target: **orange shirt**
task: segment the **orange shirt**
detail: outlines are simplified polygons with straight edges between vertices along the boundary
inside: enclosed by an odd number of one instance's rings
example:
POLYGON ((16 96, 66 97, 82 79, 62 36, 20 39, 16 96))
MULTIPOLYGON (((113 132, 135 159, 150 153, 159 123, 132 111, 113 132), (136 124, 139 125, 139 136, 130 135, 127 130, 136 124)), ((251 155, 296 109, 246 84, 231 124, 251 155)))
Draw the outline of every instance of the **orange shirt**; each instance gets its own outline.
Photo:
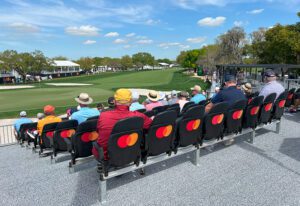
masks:
POLYGON ((47 116, 44 118, 38 121, 37 128, 39 135, 41 135, 43 130, 44 125, 51 123, 57 122, 61 122, 62 120, 62 119, 53 115, 48 115, 50 116, 47 116))

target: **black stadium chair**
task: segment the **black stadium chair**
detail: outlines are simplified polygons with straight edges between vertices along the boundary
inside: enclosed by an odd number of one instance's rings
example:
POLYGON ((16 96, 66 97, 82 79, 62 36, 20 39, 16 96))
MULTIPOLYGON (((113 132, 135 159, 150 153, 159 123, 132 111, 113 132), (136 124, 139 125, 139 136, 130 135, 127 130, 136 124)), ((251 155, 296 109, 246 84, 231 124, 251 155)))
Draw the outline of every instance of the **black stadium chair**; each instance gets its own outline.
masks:
POLYGON ((44 125, 42 133, 40 137, 39 138, 40 151, 39 152, 40 156, 42 154, 44 149, 52 148, 51 147, 51 139, 53 138, 54 134, 54 132, 58 123, 57 122, 55 123, 51 123, 44 125))
POLYGON ((196 105, 196 106, 189 108, 182 116, 178 121, 177 124, 177 130, 174 143, 174 148, 176 152, 177 147, 185 147, 190 145, 194 145, 198 146, 201 140, 202 132, 202 128, 205 110, 205 106, 196 105))
POLYGON ((172 104, 174 105, 170 105, 167 109, 166 111, 168 111, 172 110, 176 111, 178 117, 180 113, 180 108, 179 104, 172 104))
POLYGON ((29 137, 30 136, 26 133, 28 132, 32 133, 37 130, 37 122, 33 122, 35 123, 25 123, 21 125, 17 136, 19 141, 20 141, 21 144, 23 144, 25 140, 26 141, 28 142, 28 146, 33 140, 33 139, 29 137))
POLYGON ((253 99, 247 106, 246 109, 244 116, 243 123, 243 128, 251 128, 255 129, 258 124, 258 121, 260 108, 263 102, 264 98, 263 96, 258 96, 254 98, 253 99))
POLYGON ((152 109, 155 113, 156 114, 158 114, 162 112, 166 111, 169 106, 170 105, 167 105, 163 106, 159 106, 152 109))
POLYGON ((196 104, 193 102, 187 102, 183 107, 181 111, 182 114, 186 112, 191 106, 195 106, 196 104))
POLYGON ((201 101, 200 101, 198 105, 202 105, 205 106, 207 104, 208 100, 203 100, 201 101))
POLYGON ((53 153, 55 157, 59 151, 71 151, 71 146, 70 148, 71 142, 71 137, 75 134, 78 124, 77 120, 70 120, 66 121, 58 123, 54 132, 52 147, 53 147, 53 153))
POLYGON ((285 103, 285 107, 290 107, 293 103, 295 91, 297 89, 293 88, 289 90, 288 93, 287 98, 285 103))
POLYGON ((94 145, 97 150, 99 154, 98 165, 98 170, 103 175, 107 176, 109 170, 114 168, 119 167, 125 166, 131 163, 136 163, 134 164, 139 165, 141 156, 141 144, 143 136, 143 119, 139 117, 133 117, 124 119, 117 122, 113 128, 112 132, 109 138, 107 151, 108 153, 108 160, 105 160, 102 148, 95 142, 94 145))
POLYGON ((265 97, 265 98, 261 107, 260 112, 259 123, 266 124, 270 122, 273 108, 274 102, 276 98, 276 93, 272 93, 265 97))
POLYGON ((98 120, 99 119, 99 115, 98 115, 96 116, 95 116, 87 118, 86 122, 87 121, 94 120, 98 120))
POLYGON ((143 113, 150 118, 156 115, 156 112, 152 110, 151 111, 147 111, 143 113))
POLYGON ((157 114, 159 115, 156 115, 148 131, 148 135, 147 133, 145 136, 144 142, 145 141, 143 153, 143 160, 144 164, 147 160, 147 156, 154 156, 159 155, 163 153, 166 153, 171 154, 175 132, 176 121, 177 115, 176 111, 169 110, 171 111, 167 111, 157 114))
POLYGON ((215 104, 209 112, 205 115, 204 120, 203 140, 210 140, 223 138, 224 134, 224 126, 225 118, 227 111, 228 107, 228 103, 217 103, 219 104, 215 104))
POLYGON ((146 111, 146 109, 140 109, 135 111, 138 111, 136 112, 145 113, 146 111))
POLYGON ((236 133, 240 133, 242 130, 242 126, 244 110, 245 109, 247 104, 247 100, 239 100, 229 107, 228 110, 226 117, 225 126, 225 130, 227 134, 236 133))
POLYGON ((273 120, 274 119, 280 120, 284 112, 284 109, 288 93, 286 90, 285 92, 281 93, 276 100, 274 104, 272 118, 273 116, 273 120))
POLYGON ((72 155, 72 164, 76 164, 76 158, 79 158, 88 157, 92 155, 93 142, 97 140, 98 139, 97 126, 97 120, 89 120, 91 121, 86 121, 79 124, 75 133, 71 138, 72 146, 71 157, 72 155))

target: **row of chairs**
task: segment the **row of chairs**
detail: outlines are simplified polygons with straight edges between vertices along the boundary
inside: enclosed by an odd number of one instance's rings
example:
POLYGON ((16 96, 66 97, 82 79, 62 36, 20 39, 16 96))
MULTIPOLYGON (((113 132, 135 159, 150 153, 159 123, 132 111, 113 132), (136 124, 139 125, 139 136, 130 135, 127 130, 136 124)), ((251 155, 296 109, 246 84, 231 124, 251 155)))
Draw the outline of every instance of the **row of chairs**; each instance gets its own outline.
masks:
MULTIPOLYGON (((113 130, 109 141, 108 152, 109 160, 105 160, 102 150, 97 144, 93 144, 99 149, 100 156, 98 160, 101 164, 105 175, 109 174, 107 168, 114 167, 119 167, 134 161, 137 165, 141 162, 146 163, 149 156, 159 155, 163 153, 171 154, 172 152, 176 152, 178 147, 185 147, 191 145, 198 147, 205 141, 216 139, 221 139, 227 134, 236 133, 240 133, 243 128, 254 128, 260 124, 266 124, 272 121, 272 119, 280 119, 283 114, 288 92, 284 92, 275 100, 277 94, 271 94, 264 99, 261 96, 255 97, 248 105, 246 100, 239 101, 229 107, 227 103, 216 104, 209 113, 205 114, 205 110, 203 105, 196 105, 188 102, 180 113, 179 105, 170 106, 165 108, 156 108, 151 116, 155 116, 152 125, 146 134, 142 128, 143 123, 142 119, 136 117, 119 121, 115 126, 113 130)), ((76 120, 68 120, 63 122, 47 124, 44 128, 40 138, 32 139, 27 133, 36 130, 36 123, 23 124, 20 129, 21 139, 39 145, 41 155, 45 149, 50 149, 55 157, 60 152, 70 152, 72 159, 72 165, 76 164, 76 159, 91 156, 92 152, 93 142, 98 139, 98 134, 96 130, 98 119, 94 118, 78 125, 76 120)))

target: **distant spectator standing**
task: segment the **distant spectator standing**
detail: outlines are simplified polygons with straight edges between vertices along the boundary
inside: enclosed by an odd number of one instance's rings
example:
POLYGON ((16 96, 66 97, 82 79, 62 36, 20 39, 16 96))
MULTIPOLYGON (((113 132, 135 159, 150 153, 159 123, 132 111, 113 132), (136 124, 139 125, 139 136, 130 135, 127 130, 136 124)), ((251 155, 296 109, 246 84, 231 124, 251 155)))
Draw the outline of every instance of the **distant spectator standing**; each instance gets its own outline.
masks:
POLYGON ((177 102, 178 103, 180 107, 180 111, 182 110, 185 104, 189 102, 187 99, 188 99, 189 94, 187 92, 183 91, 182 90, 179 94, 179 98, 177 102))
POLYGON ((44 110, 45 118, 42 119, 38 121, 37 125, 37 129, 40 136, 41 135, 44 127, 47 124, 57 122, 61 122, 62 120, 62 119, 56 116, 55 115, 55 107, 51 105, 46 105, 44 108, 44 110))
POLYGON ((144 105, 139 103, 139 99, 140 97, 138 93, 136 92, 132 92, 132 102, 129 109, 130 111, 134 111, 142 109, 145 109, 145 106, 144 105))
POLYGON ((160 102, 159 101, 160 98, 158 92, 153 90, 151 90, 147 95, 147 97, 149 101, 149 103, 145 105, 145 107, 147 111, 151 111, 154 108, 159 106, 163 106, 164 105, 160 102))
POLYGON ((277 80, 275 72, 273 70, 269 69, 270 70, 266 70, 264 74, 264 80, 266 83, 263 87, 259 94, 259 96, 264 96, 265 99, 269 94, 274 93, 276 93, 276 98, 283 92, 285 91, 284 87, 278 82, 277 83, 276 78, 277 80))
POLYGON ((27 118, 27 114, 26 111, 21 111, 20 114, 20 118, 15 121, 14 123, 15 135, 18 135, 15 133, 18 133, 22 124, 28 123, 32 123, 33 121, 31 119, 27 118))
POLYGON ((179 99, 178 99, 177 95, 177 91, 173 90, 171 92, 171 97, 169 101, 168 102, 169 105, 172 105, 177 103, 179 99))
POLYGON ((160 96, 159 102, 161 102, 163 106, 168 105, 169 104, 167 100, 166 99, 166 93, 164 92, 159 92, 159 98, 160 96))
POLYGON ((202 90, 200 86, 199 85, 195 85, 192 89, 191 87, 192 92, 192 96, 193 96, 190 101, 195 102, 193 103, 198 104, 202 101, 207 99, 206 98, 201 92, 202 90))
POLYGON ((77 97, 76 96, 75 101, 79 103, 80 107, 80 110, 76 112, 71 115, 71 119, 76 120, 78 121, 78 125, 79 124, 85 121, 90 117, 99 116, 100 114, 100 112, 96 109, 89 108, 88 105, 90 105, 93 101, 93 99, 86 93, 82 93, 77 97))

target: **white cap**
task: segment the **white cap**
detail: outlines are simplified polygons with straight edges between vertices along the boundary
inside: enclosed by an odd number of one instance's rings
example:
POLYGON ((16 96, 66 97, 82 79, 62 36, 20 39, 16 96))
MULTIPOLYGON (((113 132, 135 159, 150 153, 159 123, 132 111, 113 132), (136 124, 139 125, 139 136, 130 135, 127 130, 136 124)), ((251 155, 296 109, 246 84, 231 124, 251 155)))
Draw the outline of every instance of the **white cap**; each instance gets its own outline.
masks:
POLYGON ((171 92, 171 96, 177 96, 177 92, 178 93, 176 90, 172 90, 171 92))
POLYGON ((20 114, 21 118, 22 117, 28 116, 27 115, 26 111, 21 111, 20 114))
POLYGON ((166 96, 167 95, 163 92, 159 92, 159 97, 160 95, 159 100, 164 100, 166 96))

